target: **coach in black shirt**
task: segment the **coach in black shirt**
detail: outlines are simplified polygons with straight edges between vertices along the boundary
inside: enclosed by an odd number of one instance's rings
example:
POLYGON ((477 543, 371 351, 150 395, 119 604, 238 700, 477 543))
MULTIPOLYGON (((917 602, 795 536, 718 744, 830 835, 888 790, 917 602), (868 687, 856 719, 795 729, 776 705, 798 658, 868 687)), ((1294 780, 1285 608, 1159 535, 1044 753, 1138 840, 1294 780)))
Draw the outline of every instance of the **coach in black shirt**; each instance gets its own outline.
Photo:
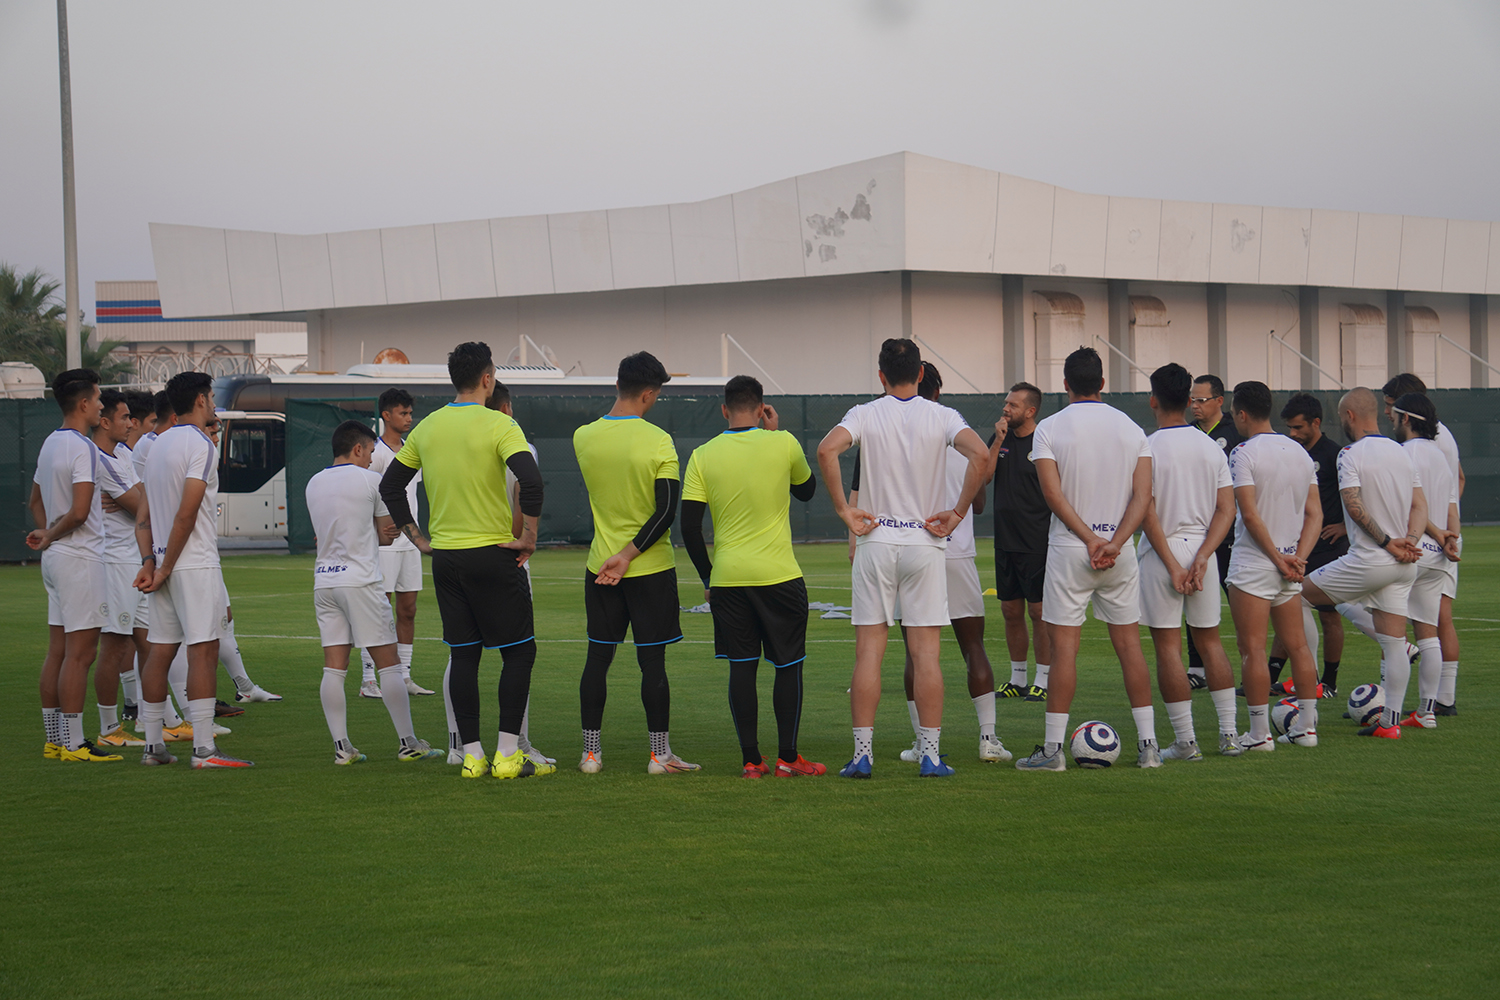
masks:
POLYGON ((1032 443, 1042 395, 1038 387, 1022 381, 1011 388, 990 446, 994 485, 994 534, 997 594, 1001 603, 1011 667, 1011 679, 997 689, 997 697, 1023 697, 1029 701, 1045 701, 1050 658, 1050 630, 1042 619, 1042 600, 1051 512, 1043 496, 1031 457, 1032 443), (1027 685, 1028 637, 1026 617, 1031 619, 1037 667, 1034 683, 1027 685))
MULTIPOLYGON (((1218 375, 1206 374, 1197 377, 1192 385, 1190 404, 1196 427, 1206 433, 1225 454, 1227 460, 1231 452, 1243 439, 1236 429, 1233 419, 1224 410, 1225 387, 1218 375)), ((1206 688, 1202 661, 1195 647, 1189 629, 1188 641, 1189 681, 1194 690, 1206 688)), ((1221 586, 1227 590, 1227 579, 1234 532, 1230 531, 1216 551, 1221 586)))

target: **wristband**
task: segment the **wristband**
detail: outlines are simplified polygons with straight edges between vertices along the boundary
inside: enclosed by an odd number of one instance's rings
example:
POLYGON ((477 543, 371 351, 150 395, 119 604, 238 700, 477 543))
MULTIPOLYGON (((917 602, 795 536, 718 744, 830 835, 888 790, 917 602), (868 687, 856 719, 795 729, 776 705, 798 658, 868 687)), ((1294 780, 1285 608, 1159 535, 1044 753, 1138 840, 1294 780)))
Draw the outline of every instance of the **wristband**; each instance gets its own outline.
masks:
POLYGON ((156 558, 154 554, 142 557, 141 564, 144 565, 148 562, 154 562, 156 558))
POLYGON ((1381 543, 1381 547, 1384 548, 1388 546, 1391 540, 1391 536, 1388 534, 1386 534, 1384 539, 1381 543))

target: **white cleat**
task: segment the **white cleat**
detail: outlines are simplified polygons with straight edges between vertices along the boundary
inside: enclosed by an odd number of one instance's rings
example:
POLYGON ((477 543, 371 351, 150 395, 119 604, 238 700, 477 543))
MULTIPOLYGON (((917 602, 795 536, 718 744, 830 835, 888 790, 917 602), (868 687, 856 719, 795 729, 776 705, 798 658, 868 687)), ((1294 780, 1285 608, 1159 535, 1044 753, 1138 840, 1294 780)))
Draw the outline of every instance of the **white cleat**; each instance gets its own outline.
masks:
POLYGON ((1240 736, 1236 742, 1242 752, 1270 752, 1275 750, 1275 743, 1270 735, 1257 738, 1248 733, 1240 736))
POLYGON ((670 753, 664 757, 659 757, 653 753, 650 757, 648 763, 648 774, 665 774, 695 771, 701 769, 701 765, 687 762, 674 753, 670 753))
POLYGON ((1006 749, 997 737, 981 737, 979 745, 979 760, 990 763, 1011 761, 1013 757, 1012 753, 1006 749))
POLYGON ((578 770, 583 773, 592 774, 602 772, 602 755, 589 752, 585 752, 582 757, 578 766, 578 770))
POLYGON ((1138 744, 1138 756, 1137 767, 1142 768, 1159 768, 1163 765, 1161 752, 1155 740, 1140 740, 1138 744))
POLYGON ((459 765, 463 764, 464 758, 464 753, 462 749, 449 748, 447 756, 447 763, 450 765, 459 765))
POLYGON ((232 730, 215 722, 213 725, 214 736, 218 736, 231 734, 232 730))
POLYGON ((1160 756, 1163 761, 1177 760, 1184 761, 1200 761, 1204 759, 1203 755, 1196 741, 1175 741, 1161 751, 1160 756))
POLYGON ((1289 732, 1278 737, 1277 742, 1284 744, 1290 744, 1309 748, 1318 746, 1318 738, 1315 730, 1289 732))
POLYGON ((914 740, 910 748, 902 751, 900 754, 900 760, 909 763, 920 763, 922 756, 919 744, 919 740, 914 740))
POLYGON ((429 696, 435 693, 433 690, 426 689, 418 684, 411 677, 405 678, 405 685, 410 696, 429 696))
POLYGON ((283 700, 282 696, 268 692, 258 685, 253 685, 248 692, 236 692, 235 700, 242 703, 253 702, 278 702, 283 700))
POLYGON ((547 756, 533 746, 528 743, 524 743, 519 748, 525 755, 535 763, 543 763, 554 765, 557 763, 556 759, 547 756))
POLYGON ((359 693, 361 697, 376 699, 381 699, 382 695, 379 686, 378 681, 374 680, 362 681, 359 693))

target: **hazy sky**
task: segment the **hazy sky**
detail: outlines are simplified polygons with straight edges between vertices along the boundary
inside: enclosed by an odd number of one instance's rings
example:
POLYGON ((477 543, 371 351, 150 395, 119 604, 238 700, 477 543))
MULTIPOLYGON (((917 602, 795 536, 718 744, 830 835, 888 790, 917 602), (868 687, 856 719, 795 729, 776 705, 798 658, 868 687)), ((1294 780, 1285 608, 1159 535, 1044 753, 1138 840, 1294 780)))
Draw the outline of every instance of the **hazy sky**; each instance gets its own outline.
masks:
MULTIPOLYGON (((1104 194, 1500 220, 1500 2, 1042 2, 861 0, 587 3, 73 0, 69 5, 83 307, 92 318, 93 280, 154 277, 147 226, 152 221, 302 233, 693 200, 903 149, 1104 194)), ((55 1, 0 0, 0 261, 63 275, 55 1)))

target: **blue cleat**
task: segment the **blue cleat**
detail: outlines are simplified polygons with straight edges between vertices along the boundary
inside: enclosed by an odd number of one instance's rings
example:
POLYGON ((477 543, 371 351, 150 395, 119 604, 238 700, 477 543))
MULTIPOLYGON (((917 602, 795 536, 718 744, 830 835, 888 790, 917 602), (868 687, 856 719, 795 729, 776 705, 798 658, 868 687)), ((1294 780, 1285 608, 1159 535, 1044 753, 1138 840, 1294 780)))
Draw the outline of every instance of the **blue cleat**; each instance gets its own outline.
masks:
POLYGON ((856 779, 869 779, 871 775, 871 763, 869 755, 860 755, 847 763, 839 772, 841 777, 856 779))
POLYGON ((955 774, 955 769, 948 765, 945 759, 947 754, 939 755, 939 760, 935 763, 928 757, 924 755, 921 762, 919 777, 946 777, 955 774))

